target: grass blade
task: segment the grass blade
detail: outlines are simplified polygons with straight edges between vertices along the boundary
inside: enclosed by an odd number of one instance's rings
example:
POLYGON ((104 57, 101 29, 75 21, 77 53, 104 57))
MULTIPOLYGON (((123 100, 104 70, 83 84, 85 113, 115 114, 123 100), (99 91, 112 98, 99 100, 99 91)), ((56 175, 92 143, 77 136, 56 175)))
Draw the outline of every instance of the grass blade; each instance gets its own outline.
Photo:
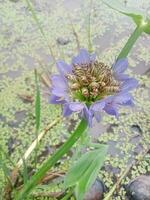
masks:
POLYGON ((40 125, 40 121, 41 109, 40 94, 40 91, 38 79, 37 71, 35 69, 35 79, 36 93, 35 109, 36 123, 36 132, 39 132, 40 125))
POLYGON ((20 151, 20 155, 22 159, 23 165, 23 173, 22 173, 24 185, 27 181, 28 179, 28 177, 27 165, 26 161, 23 156, 21 152, 20 151))
POLYGON ((37 160, 38 146, 38 139, 37 139, 38 137, 40 125, 41 108, 40 95, 40 91, 37 72, 35 69, 35 79, 36 93, 35 108, 36 125, 36 140, 37 142, 35 150, 35 168, 37 164, 37 160))
POLYGON ((0 153, 0 167, 2 170, 6 179, 13 188, 12 183, 9 177, 10 172, 9 169, 5 163, 5 161, 3 159, 1 152, 0 153))
POLYGON ((49 42, 45 33, 41 25, 35 12, 30 1, 31 0, 25 0, 27 5, 30 10, 32 14, 32 16, 36 23, 45 41, 49 49, 51 55, 55 63, 55 58, 52 48, 49 44, 49 42))
POLYGON ((16 199, 17 200, 22 200, 26 198, 27 196, 31 191, 43 177, 46 173, 49 170, 55 165, 60 158, 65 155, 76 142, 80 137, 86 129, 87 127, 87 123, 83 118, 75 131, 74 131, 70 137, 56 152, 56 153, 49 158, 48 159, 41 167, 37 173, 33 175, 31 179, 25 184, 23 189, 19 195, 16 199))
POLYGON ((73 34, 75 38, 77 46, 77 51, 79 51, 80 47, 80 43, 78 35, 73 24, 70 14, 68 12, 68 19, 69 19, 72 31, 73 34))

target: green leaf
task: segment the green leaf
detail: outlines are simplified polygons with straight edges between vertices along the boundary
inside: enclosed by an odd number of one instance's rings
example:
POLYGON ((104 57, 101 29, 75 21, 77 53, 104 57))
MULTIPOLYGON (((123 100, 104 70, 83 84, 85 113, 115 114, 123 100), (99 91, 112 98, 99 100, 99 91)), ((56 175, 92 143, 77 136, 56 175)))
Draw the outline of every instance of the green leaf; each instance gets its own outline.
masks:
POLYGON ((143 29, 145 33, 150 34, 150 19, 147 19, 145 22, 145 26, 143 22, 143 29))
POLYGON ((107 150, 107 145, 101 145, 100 148, 92 151, 88 152, 82 156, 81 157, 69 171, 65 178, 65 185, 66 187, 70 187, 74 185, 76 185, 75 189, 75 193, 77 198, 77 200, 82 200, 86 191, 91 187, 95 180, 98 174, 99 170, 102 166, 106 156, 107 150))
POLYGON ((131 7, 126 7, 120 3, 118 2, 120 1, 112 0, 102 0, 103 2, 104 3, 111 8, 119 12, 132 18, 134 22, 135 22, 137 26, 143 26, 143 31, 149 34, 150 34, 150 19, 144 14, 146 13, 142 11, 131 7))
POLYGON ((87 153, 82 156, 81 157, 69 171, 66 176, 64 182, 66 188, 70 187, 76 184, 81 177, 85 173, 89 166, 93 161, 95 156, 95 153, 93 152, 89 152, 87 153))

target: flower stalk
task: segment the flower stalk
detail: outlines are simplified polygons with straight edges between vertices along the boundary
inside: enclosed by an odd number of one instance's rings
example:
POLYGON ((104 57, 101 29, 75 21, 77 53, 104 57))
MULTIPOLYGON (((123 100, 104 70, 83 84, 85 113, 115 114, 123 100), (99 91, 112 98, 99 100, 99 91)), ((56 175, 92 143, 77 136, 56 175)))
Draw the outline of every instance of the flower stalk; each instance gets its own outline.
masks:
POLYGON ((82 119, 80 123, 74 132, 66 142, 57 150, 55 154, 50 157, 42 166, 35 175, 33 175, 31 179, 29 181, 25 186, 23 189, 23 190, 18 196, 16 199, 17 200, 22 200, 26 198, 26 197, 29 193, 43 177, 50 168, 54 166, 60 158, 66 154, 70 149, 77 141, 81 136, 83 134, 87 127, 87 123, 85 119, 82 119))
POLYGON ((124 58, 126 58, 131 50, 133 46, 137 40, 141 35, 143 31, 143 26, 141 25, 139 26, 136 27, 136 28, 129 38, 127 42, 121 51, 117 58, 117 60, 124 58))

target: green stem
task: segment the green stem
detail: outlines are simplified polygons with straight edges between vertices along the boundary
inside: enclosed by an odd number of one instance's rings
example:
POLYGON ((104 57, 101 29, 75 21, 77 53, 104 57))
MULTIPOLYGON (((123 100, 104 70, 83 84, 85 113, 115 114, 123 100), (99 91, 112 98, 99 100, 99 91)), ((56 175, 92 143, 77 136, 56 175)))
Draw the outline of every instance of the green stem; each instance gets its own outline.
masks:
POLYGON ((26 197, 29 193, 36 185, 44 176, 48 170, 55 165, 60 158, 66 154, 75 143, 80 137, 86 129, 87 128, 87 124, 86 120, 82 119, 80 123, 74 132, 66 142, 57 150, 55 154, 50 157, 42 166, 36 174, 32 176, 32 177, 27 183, 24 187, 22 192, 20 193, 16 199, 17 200, 22 200, 26 198, 26 197))
POLYGON ((133 46, 138 38, 139 38, 143 31, 143 27, 141 26, 137 26, 133 33, 132 33, 124 47, 120 53, 117 58, 117 60, 124 58, 126 58, 133 46))

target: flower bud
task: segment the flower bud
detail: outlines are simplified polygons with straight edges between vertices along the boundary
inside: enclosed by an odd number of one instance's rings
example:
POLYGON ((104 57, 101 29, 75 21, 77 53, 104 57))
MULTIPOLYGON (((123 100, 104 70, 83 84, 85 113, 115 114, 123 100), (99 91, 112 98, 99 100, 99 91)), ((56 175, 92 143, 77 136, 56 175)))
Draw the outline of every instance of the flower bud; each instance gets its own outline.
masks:
POLYGON ((89 92, 87 88, 82 88, 82 95, 85 97, 89 97, 89 92))
POLYGON ((74 83, 70 86, 72 90, 76 90, 80 89, 80 84, 78 83, 74 83))

